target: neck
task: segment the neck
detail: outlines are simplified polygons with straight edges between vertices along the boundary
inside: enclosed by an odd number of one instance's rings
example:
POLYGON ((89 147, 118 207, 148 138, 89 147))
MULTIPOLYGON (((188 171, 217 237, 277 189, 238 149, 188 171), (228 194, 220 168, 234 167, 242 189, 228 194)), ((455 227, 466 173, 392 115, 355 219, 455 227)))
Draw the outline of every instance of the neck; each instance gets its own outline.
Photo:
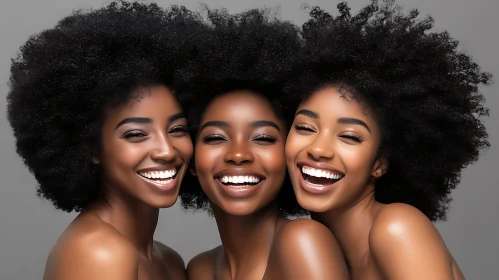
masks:
POLYGON ((381 204, 375 201, 374 196, 374 184, 372 184, 360 199, 352 205, 346 208, 332 210, 320 213, 312 213, 312 218, 320 222, 330 229, 338 241, 344 255, 350 267, 361 261, 369 251, 369 235, 375 216, 381 204))
POLYGON ((135 246, 138 251, 146 256, 150 260, 152 260, 153 238, 157 224, 159 213, 159 209, 145 204, 112 187, 106 187, 102 199, 94 204, 91 211, 95 213, 104 221, 112 226, 135 246))
POLYGON ((233 280, 240 270, 246 267, 250 267, 252 271, 265 270, 273 239, 277 229, 281 223, 287 220, 280 213, 276 204, 272 204, 257 212, 244 216, 236 216, 224 212, 214 204, 212 204, 214 214, 224 249, 226 260, 233 280))

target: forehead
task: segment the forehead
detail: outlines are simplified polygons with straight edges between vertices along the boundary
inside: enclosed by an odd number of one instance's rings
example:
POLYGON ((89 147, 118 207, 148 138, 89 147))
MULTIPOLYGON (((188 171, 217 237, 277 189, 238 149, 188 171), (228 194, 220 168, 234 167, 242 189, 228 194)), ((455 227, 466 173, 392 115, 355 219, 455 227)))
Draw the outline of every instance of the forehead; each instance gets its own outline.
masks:
POLYGON ((121 106, 109 110, 107 115, 109 120, 117 120, 119 121, 125 117, 134 116, 166 119, 166 117, 181 112, 181 108, 173 94, 166 86, 151 86, 138 89, 132 93, 130 100, 121 106))
POLYGON ((328 86, 314 92, 306 99, 301 103, 298 109, 307 109, 316 112, 320 117, 322 119, 346 117, 353 117, 371 122, 373 120, 368 109, 350 95, 352 94, 343 89, 339 89, 338 87, 328 86))
POLYGON ((224 94, 211 101, 203 114, 202 121, 217 120, 223 120, 230 123, 237 122, 251 122, 257 120, 269 120, 277 122, 279 121, 270 103, 264 98, 258 94, 251 91, 233 91, 224 94))

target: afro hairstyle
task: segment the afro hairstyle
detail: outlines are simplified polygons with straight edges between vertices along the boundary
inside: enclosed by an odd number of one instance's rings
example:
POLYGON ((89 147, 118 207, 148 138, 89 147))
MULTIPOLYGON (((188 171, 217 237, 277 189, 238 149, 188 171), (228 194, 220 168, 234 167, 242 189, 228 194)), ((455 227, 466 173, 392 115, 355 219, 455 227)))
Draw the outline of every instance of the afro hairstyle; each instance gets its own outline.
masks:
POLYGON ((388 170, 375 184, 375 200, 384 203, 400 202, 411 205, 423 212, 431 221, 445 220, 451 192, 460 181, 461 170, 478 159, 480 150, 489 147, 488 135, 480 117, 488 116, 488 110, 482 105, 484 98, 478 86, 490 84, 493 76, 482 71, 469 55, 458 49, 458 42, 450 37, 447 32, 431 32, 434 22, 430 16, 418 20, 418 10, 412 10, 406 15, 394 1, 372 1, 355 15, 351 15, 349 5, 344 2, 338 4, 339 15, 335 17, 318 7, 310 7, 310 17, 302 27, 302 35, 305 41, 294 76, 285 86, 288 99, 288 109, 294 111, 300 103, 318 89, 328 86, 335 86, 368 108, 380 126, 382 136, 378 154, 388 160, 388 170))
MULTIPOLYGON (((95 200, 101 189, 101 172, 91 159, 99 152, 102 126, 106 110, 124 104, 132 98, 140 98, 133 93, 137 88, 157 84, 166 85, 174 91, 174 81, 179 69, 195 56, 196 34, 203 34, 205 29, 198 15, 181 6, 174 6, 164 9, 152 4, 120 1, 114 2, 100 9, 86 11, 78 10, 58 22, 56 26, 33 36, 20 48, 20 53, 12 62, 8 97, 8 118, 14 133, 16 150, 36 180, 38 196, 49 200, 58 209, 68 212, 79 212, 95 200)), ((181 102, 184 97, 177 96, 181 102)))
MULTIPOLYGON (((236 90, 248 90, 265 98, 272 106, 274 113, 284 121, 282 102, 282 87, 291 68, 295 57, 302 45, 298 27, 288 22, 278 19, 274 9, 253 9, 237 14, 230 14, 224 9, 210 9, 205 5, 206 21, 212 28, 209 38, 198 49, 198 60, 182 70, 183 86, 179 87, 183 93, 191 95, 190 100, 196 100, 189 108, 188 120, 193 141, 196 141, 198 130, 203 113, 213 99, 223 94, 236 90)), ((212 216, 211 208, 208 197, 204 194, 197 178, 188 172, 184 178, 180 192, 181 204, 185 210, 205 210, 212 216)), ((287 176, 276 201, 282 214, 293 216, 300 215, 306 213, 297 203, 289 178, 287 176)), ((194 165, 194 160, 191 160, 191 169, 194 165)))

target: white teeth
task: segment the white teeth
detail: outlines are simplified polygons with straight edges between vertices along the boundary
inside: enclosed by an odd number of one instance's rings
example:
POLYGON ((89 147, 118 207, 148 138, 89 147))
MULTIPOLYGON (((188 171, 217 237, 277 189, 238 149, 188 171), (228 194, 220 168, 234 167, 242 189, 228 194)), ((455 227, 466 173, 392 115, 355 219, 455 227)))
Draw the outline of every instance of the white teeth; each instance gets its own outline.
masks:
POLYGON ((170 169, 172 170, 157 171, 145 172, 141 172, 139 173, 140 175, 149 179, 170 179, 176 175, 177 171, 176 169, 170 169))
POLYGON ((256 184, 260 182, 262 180, 258 178, 253 176, 223 176, 218 180, 223 183, 225 184, 230 183, 238 184, 247 183, 256 184))
POLYGON ((317 177, 321 177, 331 179, 335 179, 335 180, 339 179, 343 177, 344 176, 340 174, 336 174, 329 171, 319 169, 315 169, 310 167, 303 166, 302 169, 302 173, 303 173, 310 176, 317 177))

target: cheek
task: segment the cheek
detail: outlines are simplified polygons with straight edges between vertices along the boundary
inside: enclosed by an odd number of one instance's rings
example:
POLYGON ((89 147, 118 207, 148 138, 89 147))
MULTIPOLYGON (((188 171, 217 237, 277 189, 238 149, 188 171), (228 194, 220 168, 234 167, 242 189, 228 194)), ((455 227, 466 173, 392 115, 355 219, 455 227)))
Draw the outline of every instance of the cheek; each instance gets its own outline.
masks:
POLYGON ((350 145, 344 143, 340 143, 341 148, 338 149, 338 153, 343 163, 346 167, 348 172, 354 172, 360 175, 360 173, 370 174, 372 166, 374 155, 372 151, 366 147, 350 145))
POLYGON ((288 136, 285 147, 285 157, 287 162, 294 162, 296 158, 300 151, 301 151, 307 146, 310 141, 308 138, 297 134, 292 131, 291 131, 288 136))
POLYGON ((186 163, 189 162, 192 157, 193 153, 193 148, 192 141, 190 137, 177 137, 171 139, 171 143, 180 154, 180 155, 184 160, 186 163))
POLYGON ((211 174, 215 166, 219 160, 223 160, 222 155, 223 157, 223 151, 220 147, 207 145, 201 144, 203 145, 196 145, 194 155, 196 171, 197 171, 199 179, 201 180, 204 174, 211 174))
POLYGON ((258 152, 258 156, 262 164, 267 171, 274 173, 286 173, 286 164, 284 150, 284 145, 276 145, 270 147, 267 149, 262 149, 258 152))
POLYGON ((140 143, 130 144, 132 143, 116 143, 116 142, 103 148, 102 155, 102 166, 106 175, 111 181, 118 180, 118 181, 127 180, 134 170, 141 162, 145 155, 143 146, 141 147, 140 143))

